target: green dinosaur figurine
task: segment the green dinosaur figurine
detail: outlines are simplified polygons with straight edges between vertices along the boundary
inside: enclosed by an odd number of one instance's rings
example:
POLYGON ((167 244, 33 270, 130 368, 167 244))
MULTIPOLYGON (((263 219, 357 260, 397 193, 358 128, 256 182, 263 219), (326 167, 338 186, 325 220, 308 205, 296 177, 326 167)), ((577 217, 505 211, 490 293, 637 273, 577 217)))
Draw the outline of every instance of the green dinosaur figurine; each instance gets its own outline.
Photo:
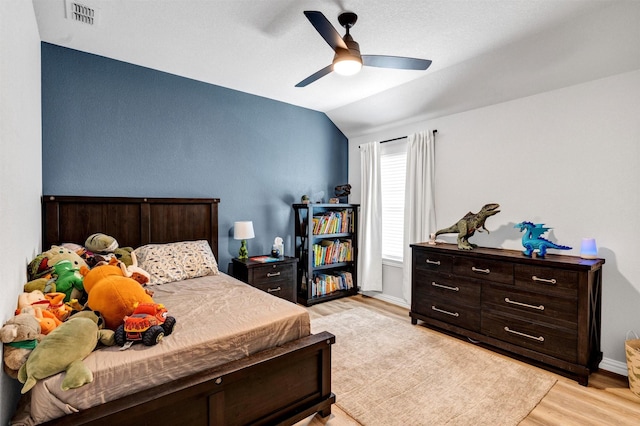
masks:
POLYGON ((485 226, 485 222, 487 218, 498 213, 500 205, 496 203, 491 203, 483 206, 481 210, 477 213, 469 212, 455 224, 447 228, 439 230, 435 233, 435 236, 442 234, 453 233, 458 233, 457 241, 459 250, 470 250, 478 246, 467 241, 473 235, 477 229, 481 233, 483 228, 488 234, 489 232, 485 226))

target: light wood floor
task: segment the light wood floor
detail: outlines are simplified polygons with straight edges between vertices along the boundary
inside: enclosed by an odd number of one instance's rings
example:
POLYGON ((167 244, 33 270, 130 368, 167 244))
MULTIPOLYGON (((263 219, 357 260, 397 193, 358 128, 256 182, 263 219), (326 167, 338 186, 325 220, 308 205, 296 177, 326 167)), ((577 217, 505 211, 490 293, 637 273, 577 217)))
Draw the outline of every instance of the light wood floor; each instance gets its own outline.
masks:
MULTIPOLYGON (((568 378, 557 375, 557 382, 534 410, 521 422, 519 426, 560 425, 564 426, 611 425, 640 425, 640 399, 630 391, 626 377, 603 371, 591 374, 587 388, 568 378)), ((409 322, 408 310, 373 298, 362 296, 354 296, 311 306, 308 310, 312 319, 328 315, 357 307, 364 307, 384 315, 409 322)), ((339 426, 360 425, 334 404, 332 408, 332 415, 325 419, 315 416, 300 422, 297 426, 316 426, 320 425, 339 426)))

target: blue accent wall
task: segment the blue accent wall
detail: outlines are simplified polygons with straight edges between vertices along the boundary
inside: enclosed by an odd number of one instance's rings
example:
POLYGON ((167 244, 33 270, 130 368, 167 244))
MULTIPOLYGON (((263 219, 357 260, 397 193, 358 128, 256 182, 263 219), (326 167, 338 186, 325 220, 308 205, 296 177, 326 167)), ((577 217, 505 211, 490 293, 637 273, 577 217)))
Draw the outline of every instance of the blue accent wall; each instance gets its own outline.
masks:
POLYGON ((219 228, 220 267, 225 272, 232 256, 237 255, 240 243, 232 238, 233 221, 253 220, 256 238, 248 241, 249 255, 267 254, 276 235, 285 238, 285 254, 293 256, 293 212, 290 204, 299 201, 301 195, 324 191, 325 199, 332 196, 334 186, 348 182, 348 140, 323 113, 118 61, 49 44, 42 43, 42 71, 43 193, 57 195, 176 197, 214 197, 221 198, 219 228))

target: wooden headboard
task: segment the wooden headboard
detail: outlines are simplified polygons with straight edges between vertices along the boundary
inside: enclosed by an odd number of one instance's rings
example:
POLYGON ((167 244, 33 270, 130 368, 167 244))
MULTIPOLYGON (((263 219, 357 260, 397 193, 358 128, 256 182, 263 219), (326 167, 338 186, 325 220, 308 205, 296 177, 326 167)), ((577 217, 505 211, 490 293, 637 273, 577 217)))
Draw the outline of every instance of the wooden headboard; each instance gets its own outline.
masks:
POLYGON ((145 198, 111 197, 59 196, 44 195, 42 199, 42 216, 43 250, 48 250, 52 244, 73 243, 83 245, 89 235, 100 232, 114 237, 118 242, 120 247, 137 247, 152 243, 163 243, 192 240, 208 240, 214 254, 218 260, 218 205, 220 200, 216 198, 145 198))

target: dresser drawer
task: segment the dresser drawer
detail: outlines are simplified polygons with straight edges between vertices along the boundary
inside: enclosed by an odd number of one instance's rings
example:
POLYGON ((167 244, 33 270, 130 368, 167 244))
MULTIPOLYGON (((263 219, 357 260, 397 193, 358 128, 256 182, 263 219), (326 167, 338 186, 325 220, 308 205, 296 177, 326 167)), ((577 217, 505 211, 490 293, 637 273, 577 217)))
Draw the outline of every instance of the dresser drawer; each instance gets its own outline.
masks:
POLYGON ((542 321, 572 330, 577 330, 577 300, 570 298, 564 298, 522 290, 514 287, 485 283, 482 290, 482 308, 484 313, 490 310, 501 312, 520 317, 525 320, 542 321))
POLYGON ((480 332, 480 308, 474 308, 467 306, 460 305, 447 301, 432 300, 427 303, 423 303, 421 309, 423 312, 417 311, 424 315, 468 330, 480 332))
POLYGON ((480 331, 480 306, 478 301, 475 306, 471 306, 458 303, 459 299, 448 297, 434 297, 429 291, 426 286, 417 286, 414 290, 412 296, 412 312, 413 312, 473 331, 480 331))
POLYGON ((572 296, 575 297, 577 294, 578 273, 574 271, 555 268, 539 267, 528 265, 515 265, 515 285, 524 289, 528 289, 547 293, 547 294, 572 296))
POLYGON ((416 280, 417 291, 422 292, 428 297, 446 300, 450 300, 454 303, 477 307, 480 307, 481 283, 479 282, 463 278, 455 277, 449 274, 440 274, 418 270, 416 280))
POLYGON ((453 257, 445 254, 432 252, 418 249, 414 249, 414 259, 413 268, 420 270, 424 270, 435 271, 443 273, 447 273, 451 272, 453 263, 453 257))
POLYGON ((456 257, 454 261, 453 270, 454 274, 496 282, 512 284, 514 275, 513 264, 507 262, 503 262, 479 258, 465 257, 456 257))
POLYGON ((482 333, 504 341, 570 362, 577 362, 577 336, 575 331, 550 326, 542 323, 532 322, 492 312, 482 312, 482 333))
POLYGON ((283 281, 292 281, 294 270, 293 264, 275 263, 274 264, 255 267, 251 268, 250 273, 251 274, 250 283, 257 287, 263 285, 270 285, 275 282, 283 281))

